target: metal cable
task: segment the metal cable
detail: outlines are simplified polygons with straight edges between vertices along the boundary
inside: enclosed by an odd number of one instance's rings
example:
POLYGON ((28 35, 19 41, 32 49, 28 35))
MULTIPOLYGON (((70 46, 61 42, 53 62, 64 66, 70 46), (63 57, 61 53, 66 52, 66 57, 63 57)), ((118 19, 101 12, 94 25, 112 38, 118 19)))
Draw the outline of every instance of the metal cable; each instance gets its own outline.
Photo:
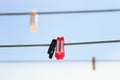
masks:
MULTIPOLYGON (((107 40, 105 41, 98 41, 86 42, 82 42, 68 43, 63 44, 67 46, 78 45, 85 45, 96 44, 100 44, 113 43, 120 43, 120 40, 107 40)), ((21 44, 17 45, 0 45, 0 48, 6 48, 19 47, 46 47, 50 45, 51 44, 21 44)))
MULTIPOLYGON (((46 12, 37 12, 38 15, 47 15, 60 14, 72 14, 85 13, 100 13, 113 12, 120 12, 120 9, 102 9, 100 10, 84 10, 70 11, 60 11, 46 12)), ((22 12, 18 13, 0 13, 0 16, 13 16, 26 15, 30 15, 32 13, 28 12, 22 12)))
MULTIPOLYGON (((52 60, 0 60, 0 63, 42 63, 43 61, 43 63, 47 62, 45 63, 50 62, 92 62, 92 60, 86 59, 82 60, 64 60, 60 61, 52 60)), ((120 59, 98 59, 100 60, 96 60, 96 62, 120 62, 120 59)))

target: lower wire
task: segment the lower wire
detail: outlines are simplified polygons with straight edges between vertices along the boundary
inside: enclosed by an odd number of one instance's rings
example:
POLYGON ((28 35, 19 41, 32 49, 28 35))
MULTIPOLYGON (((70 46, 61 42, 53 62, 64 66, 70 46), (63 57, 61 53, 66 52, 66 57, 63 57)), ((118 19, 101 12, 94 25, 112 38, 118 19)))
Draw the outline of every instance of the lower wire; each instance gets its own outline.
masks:
MULTIPOLYGON (((41 63, 54 62, 92 62, 92 60, 63 60, 59 61, 55 60, 1 60, 0 63, 41 63)), ((108 59, 104 60, 100 59, 102 60, 96 60, 96 62, 120 62, 120 59, 112 60, 113 59, 106 60, 108 59)))

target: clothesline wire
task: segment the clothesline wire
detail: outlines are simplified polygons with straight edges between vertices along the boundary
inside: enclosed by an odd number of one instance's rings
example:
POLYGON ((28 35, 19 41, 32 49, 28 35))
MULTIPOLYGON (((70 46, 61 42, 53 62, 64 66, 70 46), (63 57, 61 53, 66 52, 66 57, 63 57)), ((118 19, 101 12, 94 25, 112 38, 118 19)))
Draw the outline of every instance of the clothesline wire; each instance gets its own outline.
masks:
MULTIPOLYGON (((53 14, 51 15, 56 14, 71 14, 84 13, 100 13, 113 12, 120 12, 120 9, 101 9, 99 10, 84 10, 70 11, 60 11, 46 12, 37 12, 38 15, 50 15, 53 14)), ((0 13, 0 16, 13 16, 26 15, 30 15, 32 13, 28 12, 18 12, 20 13, 14 12, 16 13, 0 13)))
MULTIPOLYGON (((67 46, 78 45, 86 45, 95 44, 99 44, 112 43, 120 43, 120 40, 107 40, 105 41, 96 41, 86 42, 82 42, 68 43, 63 44, 67 46)), ((21 44, 17 45, 0 45, 0 48, 6 48, 19 47, 46 47, 51 45, 49 44, 21 44)))
MULTIPOLYGON (((80 60, 64 60, 60 61, 52 60, 3 60, 5 61, 1 60, 0 59, 0 63, 35 63, 36 61, 36 63, 49 62, 91 62, 92 60, 87 59, 84 59, 80 60)), ((97 60, 95 61, 97 62, 120 62, 120 59, 99 59, 97 60)))

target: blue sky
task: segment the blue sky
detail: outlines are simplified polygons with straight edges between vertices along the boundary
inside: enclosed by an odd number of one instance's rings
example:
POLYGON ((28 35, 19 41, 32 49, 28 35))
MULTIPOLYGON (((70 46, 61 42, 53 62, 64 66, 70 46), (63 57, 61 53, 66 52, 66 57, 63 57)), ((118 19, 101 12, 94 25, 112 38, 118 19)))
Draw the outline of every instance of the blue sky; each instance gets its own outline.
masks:
MULTIPOLYGON (((0 43, 1 45, 6 44, 24 44, 45 43, 50 43, 52 39, 57 37, 60 36, 64 36, 65 38, 65 42, 76 42, 89 41, 110 40, 120 39, 120 35, 119 37, 120 31, 120 23, 119 25, 120 17, 120 12, 117 12, 113 13, 100 13, 94 14, 96 13, 88 14, 73 14, 65 15, 67 14, 57 15, 39 15, 38 28, 37 32, 35 33, 31 33, 29 24, 30 20, 30 16, 0 16, 0 22, 1 26, 0 33, 0 43)), ((111 9, 120 8, 120 1, 118 0, 66 0, 16 0, 9 0, 11 1, 6 0, 2 0, 1 2, 0 0, 0 13, 11 12, 29 12, 34 9, 40 12, 47 11, 61 11, 80 10, 103 9, 111 9)), ((65 51, 66 55, 64 60, 75 60, 86 59, 90 59, 94 56, 98 59, 119 59, 120 55, 120 44, 118 43, 116 44, 104 44, 94 45, 74 46, 67 46, 65 47, 65 51)), ((32 48, 8 48, 0 49, 0 60, 48 60, 48 56, 47 53, 48 47, 36 47, 32 48)))

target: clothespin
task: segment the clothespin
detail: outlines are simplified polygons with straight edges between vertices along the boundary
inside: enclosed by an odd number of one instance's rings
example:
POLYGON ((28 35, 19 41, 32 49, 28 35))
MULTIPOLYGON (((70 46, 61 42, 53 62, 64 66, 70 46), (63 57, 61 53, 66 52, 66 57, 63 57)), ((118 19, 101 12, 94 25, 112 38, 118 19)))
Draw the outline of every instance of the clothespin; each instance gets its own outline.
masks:
POLYGON ((32 10, 30 16, 31 16, 30 19, 30 26, 31 32, 36 32, 37 28, 37 24, 38 18, 37 11, 36 10, 32 10))
POLYGON ((94 72, 96 69, 96 60, 94 56, 92 59, 92 64, 94 72))
POLYGON ((55 56, 57 60, 62 60, 63 59, 65 55, 64 48, 64 37, 57 37, 57 43, 55 56))
POLYGON ((47 53, 49 54, 49 57, 51 60, 54 54, 55 49, 57 41, 56 39, 53 39, 50 45, 47 53))

